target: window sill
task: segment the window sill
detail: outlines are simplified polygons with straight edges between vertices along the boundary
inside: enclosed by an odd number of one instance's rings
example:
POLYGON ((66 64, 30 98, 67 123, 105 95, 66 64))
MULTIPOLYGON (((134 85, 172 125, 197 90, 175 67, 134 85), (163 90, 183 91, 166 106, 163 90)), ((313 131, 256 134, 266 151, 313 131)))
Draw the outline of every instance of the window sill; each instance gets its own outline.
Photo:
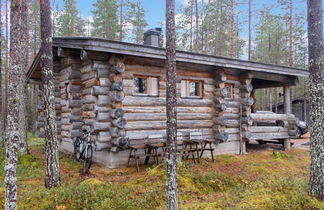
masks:
POLYGON ((179 98, 186 99, 203 99, 203 97, 201 96, 188 96, 186 97, 181 97, 179 98))
POLYGON ((140 94, 136 93, 138 94, 134 94, 131 96, 138 97, 160 97, 157 95, 152 95, 144 94, 140 94))

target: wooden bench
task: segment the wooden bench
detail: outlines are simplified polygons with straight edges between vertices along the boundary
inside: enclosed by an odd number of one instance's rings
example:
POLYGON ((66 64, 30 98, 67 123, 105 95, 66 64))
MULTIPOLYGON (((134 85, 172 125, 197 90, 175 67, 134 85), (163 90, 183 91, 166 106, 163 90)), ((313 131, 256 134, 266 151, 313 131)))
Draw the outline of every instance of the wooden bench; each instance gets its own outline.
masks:
POLYGON ((145 140, 139 139, 134 139, 130 141, 128 146, 130 150, 129 156, 127 164, 127 167, 129 167, 129 164, 131 159, 135 159, 136 166, 137 170, 138 173, 139 169, 139 165, 138 160, 141 158, 139 157, 143 157, 143 154, 137 153, 139 149, 140 150, 144 150, 145 154, 144 155, 145 157, 146 153, 147 145, 145 144, 145 140))
POLYGON ((202 133, 200 132, 190 132, 189 135, 189 139, 184 139, 184 149, 187 150, 186 158, 188 158, 190 154, 191 154, 194 160, 195 163, 195 152, 197 156, 198 163, 200 163, 200 152, 201 150, 200 145, 202 144, 203 140, 202 133))
POLYGON ((212 147, 212 143, 216 142, 214 141, 216 140, 208 139, 204 139, 201 145, 201 148, 200 159, 203 155, 204 151, 209 151, 211 152, 212 162, 214 162, 214 154, 213 156, 214 148, 212 147), (209 148, 207 147, 209 144, 209 148))
POLYGON ((154 158, 156 164, 159 164, 159 156, 161 156, 163 157, 165 153, 166 140, 165 139, 162 135, 150 135, 145 139, 147 148, 145 162, 144 164, 148 164, 149 158, 152 157, 154 158), (157 150, 161 149, 162 151, 160 152, 157 150))

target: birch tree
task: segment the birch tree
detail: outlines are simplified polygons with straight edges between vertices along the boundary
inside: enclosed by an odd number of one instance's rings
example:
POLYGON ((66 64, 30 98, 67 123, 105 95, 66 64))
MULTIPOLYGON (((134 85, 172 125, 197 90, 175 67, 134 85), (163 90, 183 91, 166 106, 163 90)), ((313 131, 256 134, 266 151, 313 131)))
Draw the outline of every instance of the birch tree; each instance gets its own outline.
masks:
POLYGON ((5 181, 4 179, 5 187, 5 209, 8 210, 17 209, 17 167, 18 151, 19 143, 21 139, 21 135, 19 131, 19 115, 21 100, 19 93, 19 86, 22 70, 20 63, 20 57, 19 53, 21 49, 21 23, 20 19, 21 9, 21 0, 12 0, 10 6, 11 10, 10 15, 10 68, 9 75, 8 91, 7 105, 8 103, 7 111, 8 109, 7 118, 7 135, 6 133, 7 141, 6 155, 5 168, 5 181))
POLYGON ((44 107, 45 119, 45 187, 50 188, 60 186, 60 174, 58 152, 58 144, 56 132, 55 106, 54 87, 53 64, 52 40, 51 27, 52 22, 51 19, 51 13, 50 0, 40 0, 41 29, 41 57, 40 62, 42 74, 42 82, 43 86, 42 91, 44 107))
POLYGON ((167 79, 166 83, 167 89, 166 99, 167 121, 167 179, 166 183, 167 187, 167 209, 171 209, 174 210, 178 209, 177 182, 177 162, 176 155, 177 147, 176 149, 177 133, 177 117, 176 108, 177 104, 176 97, 176 67, 175 26, 175 17, 174 0, 166 0, 166 75, 167 79))
POLYGON ((324 130, 324 81, 323 38, 323 31, 322 0, 308 0, 308 36, 309 58, 310 82, 310 101, 311 109, 310 113, 311 123, 310 151, 311 159, 310 170, 309 193, 324 201, 324 130))

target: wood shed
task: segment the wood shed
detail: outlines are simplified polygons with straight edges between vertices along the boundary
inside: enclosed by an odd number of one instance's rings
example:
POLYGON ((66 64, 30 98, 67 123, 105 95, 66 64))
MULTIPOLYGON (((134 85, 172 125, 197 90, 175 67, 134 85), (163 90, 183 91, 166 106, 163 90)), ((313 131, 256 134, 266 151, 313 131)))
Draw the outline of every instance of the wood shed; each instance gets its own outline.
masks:
MULTIPOLYGON (((80 128, 93 126, 97 134, 93 136, 96 147, 93 160, 112 168, 126 166, 130 149, 126 146, 135 142, 143 142, 149 135, 156 134, 165 136, 166 132, 166 87, 165 48, 92 38, 54 38, 53 45, 55 84, 55 97, 58 134, 61 150, 73 152, 73 139, 77 136, 81 136, 80 128)), ((285 67, 188 52, 177 51, 177 113, 178 132, 182 133, 185 139, 192 132, 201 132, 204 139, 212 139, 215 154, 238 153, 244 148, 245 142, 250 139, 274 138, 288 140, 293 134, 294 127, 292 121, 290 101, 290 87, 296 85, 299 77, 309 76, 306 70, 285 67), (285 115, 257 116, 252 114, 255 101, 254 89, 269 87, 284 87, 285 93, 285 115), (278 120, 283 122, 275 126, 259 128, 255 121, 270 120, 278 120), (244 141, 240 141, 240 135, 244 141)), ((40 54, 38 54, 28 72, 29 83, 39 87, 37 125, 41 137, 44 133, 44 123, 41 99, 41 87, 40 54)))

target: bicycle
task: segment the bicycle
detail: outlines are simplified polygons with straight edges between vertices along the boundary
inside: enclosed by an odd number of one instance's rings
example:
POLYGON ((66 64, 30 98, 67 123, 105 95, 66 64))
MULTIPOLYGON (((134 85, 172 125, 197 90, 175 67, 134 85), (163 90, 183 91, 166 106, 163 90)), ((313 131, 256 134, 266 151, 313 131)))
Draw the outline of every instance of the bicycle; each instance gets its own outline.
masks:
POLYGON ((83 132, 83 137, 76 137, 75 141, 74 142, 74 157, 77 161, 84 160, 83 173, 87 173, 90 168, 92 163, 93 153, 93 143, 91 140, 90 136, 93 135, 93 131, 92 133, 91 130, 84 129, 80 129, 81 132, 83 132))

